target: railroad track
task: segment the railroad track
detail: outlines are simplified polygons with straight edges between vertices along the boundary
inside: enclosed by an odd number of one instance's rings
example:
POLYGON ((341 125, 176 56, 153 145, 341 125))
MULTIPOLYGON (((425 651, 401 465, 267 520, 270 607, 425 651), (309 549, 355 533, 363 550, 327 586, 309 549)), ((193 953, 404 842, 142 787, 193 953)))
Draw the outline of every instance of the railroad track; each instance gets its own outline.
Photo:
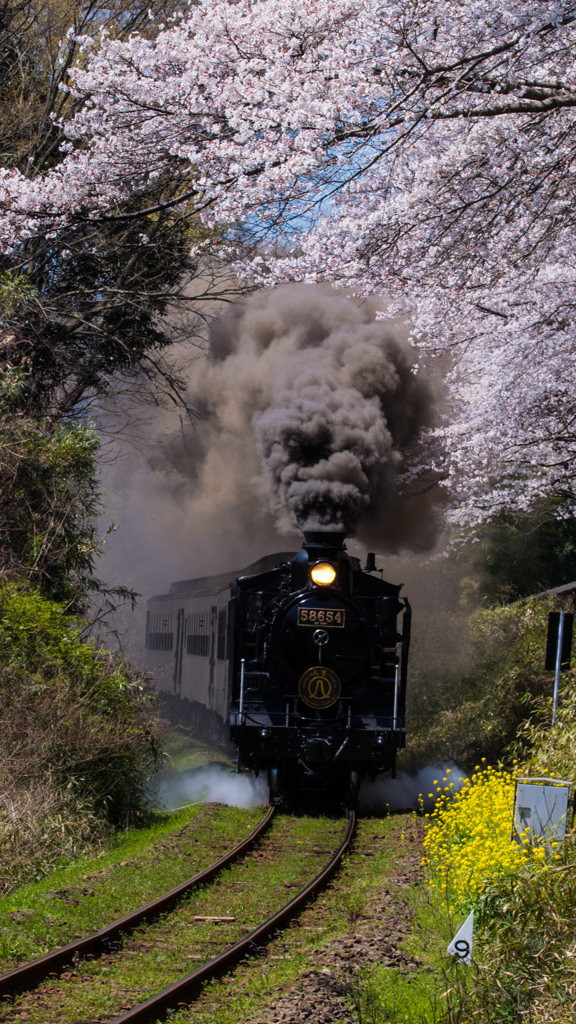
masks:
POLYGON ((148 923, 173 909, 185 895, 194 889, 215 879, 221 871, 248 852, 267 830, 274 813, 274 808, 270 807, 262 820, 244 840, 211 865, 163 895, 96 932, 67 944, 15 969, 0 976, 0 998, 24 992, 50 976, 59 973, 79 958, 117 951, 114 943, 121 934, 126 935, 143 923, 148 923))
MULTIPOLYGON (((340 865, 343 856, 350 844, 355 826, 355 813, 350 812, 344 837, 314 878, 284 905, 238 941, 152 996, 113 1018, 110 1024, 151 1024, 162 1019, 169 1010, 189 1004, 198 996, 207 981, 218 978, 247 957, 260 953, 265 942, 302 911, 307 902, 328 883, 340 865)), ((107 928, 70 944, 0 977, 0 996, 24 991, 70 964, 72 958, 92 952, 107 952, 96 943, 105 939, 111 946, 113 938, 170 910, 184 894, 194 887, 210 881, 228 864, 237 858, 259 839, 272 819, 274 809, 270 809, 263 820, 246 839, 213 865, 157 900, 115 922, 107 928)), ((84 1004, 90 998, 87 991, 83 997, 84 1004)), ((314 851, 318 856, 320 851, 315 847, 314 851)), ((92 1024, 85 1019, 82 1024, 92 1024)))
POLYGON ((342 842, 319 873, 292 899, 244 937, 204 964, 155 995, 115 1018, 110 1024, 153 1024, 164 1017, 166 1012, 193 1000, 199 993, 206 982, 220 977, 248 955, 259 952, 261 944, 302 910, 311 897, 323 888, 335 873, 352 839, 356 821, 355 811, 350 811, 345 836, 342 842))

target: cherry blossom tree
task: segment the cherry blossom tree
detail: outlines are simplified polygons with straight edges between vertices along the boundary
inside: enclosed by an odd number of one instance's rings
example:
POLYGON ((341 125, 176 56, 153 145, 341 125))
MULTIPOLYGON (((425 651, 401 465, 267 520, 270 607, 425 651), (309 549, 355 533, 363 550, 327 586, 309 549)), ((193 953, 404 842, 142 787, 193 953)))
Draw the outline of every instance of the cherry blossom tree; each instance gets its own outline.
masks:
MULTIPOLYGON (((179 195, 179 180, 171 171, 155 179, 146 192, 135 193, 118 218, 78 219, 55 231, 46 225, 21 237, 0 259, 0 392, 16 372, 19 385, 12 397, 9 417, 30 417, 33 430, 52 432, 70 415, 85 420, 92 409, 103 422, 102 398, 111 395, 118 424, 118 406, 134 399, 182 403, 187 381, 181 363, 171 355, 173 341, 185 337, 187 353, 193 356, 197 316, 188 289, 194 280, 196 305, 199 293, 209 292, 212 285, 204 265, 201 282, 196 282, 198 263, 191 254, 191 246, 206 234, 192 208, 166 209, 149 214, 146 209, 179 195)), ((106 29, 118 39, 127 38, 136 30, 153 37, 158 29, 149 16, 151 6, 157 15, 166 16, 175 8, 175 0, 0 0, 0 108, 1 166, 22 183, 50 182, 50 170, 62 161, 63 127, 85 103, 85 95, 73 96, 67 88, 69 72, 79 57, 85 34, 106 29)))
POLYGON ((334 0, 329 6, 319 0, 215 0, 197 5, 150 38, 85 40, 83 61, 72 77, 75 96, 90 98, 64 125, 66 156, 56 168, 31 180, 9 168, 0 177, 0 240, 8 259, 28 239, 44 232, 55 234, 104 218, 131 217, 123 208, 165 175, 178 177, 178 192, 157 207, 191 205, 210 227, 221 226, 208 243, 258 285, 288 280, 328 281, 361 295, 380 292, 413 321, 423 360, 447 354, 452 411, 439 433, 447 454, 441 467, 456 498, 454 520, 473 523, 509 508, 526 509, 539 497, 554 493, 575 502, 576 384, 574 317, 576 309, 575 220, 576 154, 576 3, 565 0, 485 0, 464 5, 450 0, 334 0))

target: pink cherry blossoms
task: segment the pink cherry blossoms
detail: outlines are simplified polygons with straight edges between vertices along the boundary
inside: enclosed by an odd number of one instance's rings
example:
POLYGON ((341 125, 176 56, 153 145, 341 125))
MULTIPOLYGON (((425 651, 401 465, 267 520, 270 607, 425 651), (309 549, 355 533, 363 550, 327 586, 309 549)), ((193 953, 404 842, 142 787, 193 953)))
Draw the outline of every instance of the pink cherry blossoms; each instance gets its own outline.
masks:
POLYGON ((173 173, 188 182, 177 202, 192 203, 207 223, 226 226, 219 236, 220 257, 259 283, 327 281, 361 295, 383 294, 413 322, 423 359, 444 355, 452 404, 451 416, 431 440, 430 459, 440 438, 447 456, 443 469, 456 500, 452 516, 457 523, 474 523, 507 508, 527 508, 537 497, 553 493, 575 497, 576 407, 575 317, 576 313, 576 2, 414 0, 334 0, 328 5, 317 0, 216 0, 196 6, 151 41, 135 36, 125 43, 105 38, 86 65, 74 73, 74 91, 90 97, 81 112, 65 126, 69 149, 58 167, 43 177, 28 178, 7 169, 0 174, 0 245, 7 255, 37 232, 54 232, 78 220, 121 215, 121 202, 161 174, 173 173))

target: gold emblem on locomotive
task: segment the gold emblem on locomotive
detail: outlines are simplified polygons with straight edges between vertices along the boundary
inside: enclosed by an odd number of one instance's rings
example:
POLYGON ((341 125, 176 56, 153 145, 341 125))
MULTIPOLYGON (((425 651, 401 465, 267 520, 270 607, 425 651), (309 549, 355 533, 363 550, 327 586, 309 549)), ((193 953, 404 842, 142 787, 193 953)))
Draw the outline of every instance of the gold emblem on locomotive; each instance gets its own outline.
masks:
POLYGON ((307 706, 316 709, 328 708, 337 701, 341 692, 341 684, 338 675, 328 668, 321 666, 316 666, 308 669, 301 677, 298 688, 300 697, 307 706))

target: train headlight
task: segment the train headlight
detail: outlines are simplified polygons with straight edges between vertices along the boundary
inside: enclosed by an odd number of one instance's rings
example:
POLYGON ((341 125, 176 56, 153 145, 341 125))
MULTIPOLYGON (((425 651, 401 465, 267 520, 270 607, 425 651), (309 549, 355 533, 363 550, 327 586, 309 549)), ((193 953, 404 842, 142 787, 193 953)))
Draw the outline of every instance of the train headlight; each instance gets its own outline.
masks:
POLYGON ((311 570, 311 578, 314 583, 318 585, 329 585, 333 583, 337 575, 336 571, 333 565, 327 562, 321 562, 316 563, 311 570))

